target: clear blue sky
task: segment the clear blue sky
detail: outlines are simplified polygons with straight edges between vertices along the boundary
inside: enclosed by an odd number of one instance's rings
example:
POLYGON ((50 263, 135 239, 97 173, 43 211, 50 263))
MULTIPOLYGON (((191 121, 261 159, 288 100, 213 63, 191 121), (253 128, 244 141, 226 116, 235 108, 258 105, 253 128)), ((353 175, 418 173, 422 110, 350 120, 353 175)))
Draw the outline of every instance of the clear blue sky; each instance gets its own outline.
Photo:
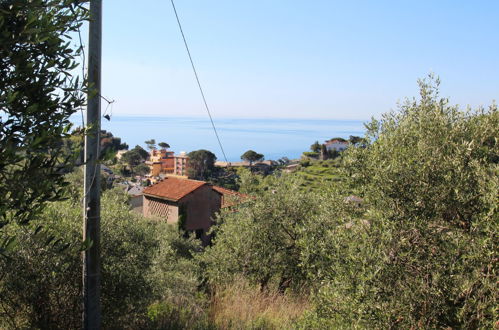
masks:
MULTIPOLYGON (((363 1, 227 0, 177 0, 176 5, 209 103, 215 117, 366 119, 396 107, 398 100, 417 95, 417 79, 433 71, 442 78, 442 94, 451 98, 451 102, 463 105, 487 105, 499 97, 499 1, 363 1)), ((103 51, 103 95, 116 100, 113 111, 114 115, 206 116, 178 29, 170 2, 166 0, 104 0, 103 51)))

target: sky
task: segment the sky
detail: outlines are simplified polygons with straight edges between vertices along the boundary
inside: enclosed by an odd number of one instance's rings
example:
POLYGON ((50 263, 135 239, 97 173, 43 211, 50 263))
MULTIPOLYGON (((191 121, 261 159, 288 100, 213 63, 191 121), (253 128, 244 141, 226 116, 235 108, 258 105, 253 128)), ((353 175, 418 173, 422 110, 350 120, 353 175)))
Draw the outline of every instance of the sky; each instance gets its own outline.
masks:
MULTIPOLYGON (((499 96, 499 1, 341 1, 301 0, 176 0, 176 6, 209 104, 214 118, 292 118, 365 120, 396 108, 399 101, 418 94, 417 80, 432 72, 442 79, 441 95, 451 98, 451 103, 470 106, 488 105, 499 96)), ((103 23, 102 95, 117 102, 113 106, 113 115, 187 116, 202 117, 206 114, 181 37, 170 2, 166 0, 108 0, 104 2, 103 23)))

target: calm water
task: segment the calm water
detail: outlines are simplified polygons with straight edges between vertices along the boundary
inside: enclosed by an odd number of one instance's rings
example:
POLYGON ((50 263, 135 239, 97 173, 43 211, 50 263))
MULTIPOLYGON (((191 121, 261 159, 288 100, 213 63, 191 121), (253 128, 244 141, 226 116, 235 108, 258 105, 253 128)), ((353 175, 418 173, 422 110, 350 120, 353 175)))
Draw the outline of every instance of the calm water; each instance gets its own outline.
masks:
MULTIPOLYGON (((363 121, 347 120, 314 120, 292 119, 227 119, 215 118, 215 124, 229 161, 240 161, 240 155, 250 148, 264 154, 266 159, 278 159, 285 156, 291 159, 299 157, 303 151, 309 150, 310 145, 317 140, 322 142, 333 137, 342 137, 346 138, 350 135, 364 135, 363 121)), ((159 142, 167 142, 175 152, 203 149, 209 150, 216 154, 219 160, 223 160, 223 156, 208 118, 151 117, 113 116, 110 122, 102 118, 102 128, 112 132, 114 136, 118 136, 131 147, 138 144, 144 146, 144 141, 152 138, 159 142)), ((81 118, 73 117, 76 125, 81 125, 81 118)))

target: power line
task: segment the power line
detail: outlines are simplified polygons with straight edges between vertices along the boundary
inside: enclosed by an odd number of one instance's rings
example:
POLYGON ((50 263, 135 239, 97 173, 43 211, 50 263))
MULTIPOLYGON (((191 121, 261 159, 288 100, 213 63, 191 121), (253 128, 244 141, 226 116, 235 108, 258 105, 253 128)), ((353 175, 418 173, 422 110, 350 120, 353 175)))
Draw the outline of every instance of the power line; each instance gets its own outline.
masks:
POLYGON ((173 0, 171 2, 176 18, 183 40, 193 71, 200 91, 204 104, 210 120, 219 145, 225 160, 227 164, 228 161, 220 139, 207 103, 197 72, 185 37, 179 17, 173 0))

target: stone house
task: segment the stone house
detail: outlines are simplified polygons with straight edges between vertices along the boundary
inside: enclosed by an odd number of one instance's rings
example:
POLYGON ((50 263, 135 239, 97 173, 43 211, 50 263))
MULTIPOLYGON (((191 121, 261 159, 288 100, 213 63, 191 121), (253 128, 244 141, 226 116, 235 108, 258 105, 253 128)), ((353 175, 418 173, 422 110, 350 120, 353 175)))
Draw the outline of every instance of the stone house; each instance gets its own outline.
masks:
POLYGON ((147 187, 143 190, 143 213, 145 217, 150 217, 157 218, 172 224, 179 224, 184 230, 195 233, 196 237, 201 239, 205 245, 209 244, 210 238, 207 233, 214 222, 215 214, 223 207, 229 207, 235 205, 234 197, 245 197, 243 195, 231 190, 214 186, 206 182, 175 177, 166 177, 165 179, 151 186, 147 187))

